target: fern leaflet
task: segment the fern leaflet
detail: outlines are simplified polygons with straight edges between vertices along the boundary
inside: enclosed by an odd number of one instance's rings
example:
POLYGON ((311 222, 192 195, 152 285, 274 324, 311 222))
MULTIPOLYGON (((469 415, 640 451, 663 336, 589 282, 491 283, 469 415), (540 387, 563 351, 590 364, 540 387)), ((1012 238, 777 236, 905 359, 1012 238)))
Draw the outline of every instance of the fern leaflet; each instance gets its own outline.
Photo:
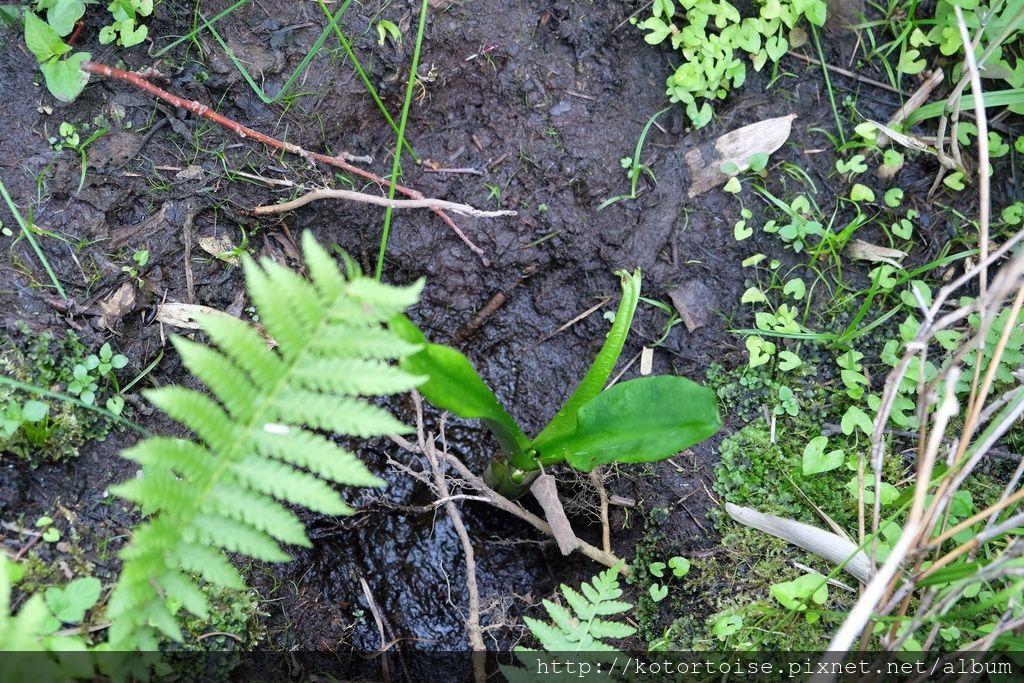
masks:
POLYGON ((602 640, 609 638, 625 638, 633 635, 635 629, 623 623, 600 618, 626 612, 632 609, 632 604, 617 600, 623 595, 618 583, 619 567, 613 567, 596 576, 590 584, 586 583, 581 585, 582 594, 563 584, 561 590, 568 607, 546 600, 542 602, 553 624, 525 616, 524 621, 545 650, 551 652, 569 652, 616 651, 602 640))
POLYGON ((555 666, 562 656, 589 653, 588 657, 573 661, 589 663, 592 671, 601 671, 601 666, 610 677, 614 666, 608 666, 619 651, 604 640, 626 638, 635 634, 635 629, 627 624, 603 618, 629 612, 634 606, 618 599, 623 595, 617 579, 622 566, 622 562, 598 575, 589 583, 582 583, 579 592, 563 584, 561 590, 568 607, 548 600, 542 601, 551 623, 525 616, 524 621, 547 655, 523 648, 516 648, 517 659, 527 668, 501 667, 502 672, 510 683, 578 680, 581 671, 568 671, 563 667, 555 666))
POLYGON ((274 262, 245 260, 244 268, 248 290, 268 333, 279 345, 273 350, 252 326, 225 314, 208 314, 197 319, 216 348, 177 337, 172 340, 186 368, 207 386, 211 396, 179 386, 145 392, 151 402, 194 433, 197 441, 162 437, 147 439, 121 454, 142 465, 142 476, 115 487, 113 492, 138 504, 150 518, 135 529, 130 545, 122 552, 123 570, 108 606, 112 647, 154 649, 160 634, 180 641, 180 626, 166 604, 170 597, 202 619, 210 607, 194 576, 223 587, 244 587, 243 579, 224 554, 229 551, 273 563, 290 559, 279 544, 310 546, 301 521, 285 505, 300 506, 329 515, 352 514, 332 484, 375 487, 384 484, 355 456, 315 430, 364 437, 409 431, 387 412, 361 398, 409 391, 424 379, 399 370, 393 363, 419 350, 391 333, 383 323, 416 302, 423 282, 406 287, 387 286, 361 276, 352 262, 347 260, 348 277, 308 232, 302 239, 310 281, 274 262))

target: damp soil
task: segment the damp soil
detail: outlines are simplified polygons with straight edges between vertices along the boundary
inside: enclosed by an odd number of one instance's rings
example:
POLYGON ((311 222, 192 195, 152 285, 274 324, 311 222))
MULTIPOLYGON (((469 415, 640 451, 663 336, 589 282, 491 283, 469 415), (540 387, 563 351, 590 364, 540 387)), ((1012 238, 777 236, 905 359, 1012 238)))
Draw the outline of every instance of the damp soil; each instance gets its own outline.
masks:
MULTIPOLYGON (((747 326, 737 302, 746 285, 740 264, 752 249, 733 240, 734 199, 716 190, 688 199, 684 153, 734 128, 773 116, 799 115, 789 142, 776 156, 807 169, 828 204, 834 155, 826 138, 811 131, 834 125, 820 71, 793 59, 769 90, 769 74, 754 74, 742 91, 716 107, 719 119, 702 131, 688 132, 680 108, 665 111, 647 139, 643 158, 658 180, 641 179, 639 196, 597 211, 603 200, 629 191, 620 160, 631 152, 649 116, 666 106, 663 82, 675 60, 667 49, 648 46, 627 21, 638 2, 473 0, 431 10, 407 136, 423 164, 404 163, 404 182, 429 196, 519 212, 514 218, 456 220, 486 255, 487 264, 429 211, 395 212, 383 275, 396 284, 427 278, 422 302, 410 313, 434 341, 455 340, 527 432, 536 432, 554 414, 599 348, 618 294, 617 269, 642 269, 645 296, 668 301, 667 291, 686 283, 697 285, 708 322, 692 332, 677 324, 654 355, 654 370, 703 379, 710 363, 734 367, 744 358, 729 325, 747 326), (498 294, 505 303, 476 327, 473 318, 498 294), (432 172, 430 167, 472 169, 474 173, 432 172)), ((137 373, 163 354, 146 383, 189 382, 152 313, 160 301, 190 302, 243 313, 247 305, 240 270, 210 257, 197 246, 202 238, 225 237, 238 245, 244 230, 251 252, 297 266, 296 239, 306 229, 373 269, 383 210, 354 203, 316 202, 280 218, 256 218, 249 209, 291 195, 282 182, 341 186, 334 173, 250 143, 116 81, 93 80, 74 104, 59 104, 41 88, 32 58, 9 32, 0 59, 0 174, 18 205, 33 208, 35 224, 65 239, 39 238, 71 301, 60 302, 26 242, 2 238, 6 259, 0 271, 0 325, 11 338, 46 331, 73 328, 91 348, 108 339, 137 373), (88 171, 80 192, 78 155, 55 152, 48 141, 62 121, 91 122, 101 115, 112 129, 88 148, 88 171), (101 308, 130 277, 121 269, 140 248, 150 253, 134 303, 111 316, 101 308)), ((268 646, 288 649, 375 650, 383 643, 367 597, 372 595, 387 641, 412 649, 464 649, 465 567, 457 538, 446 515, 419 510, 432 501, 424 487, 387 468, 385 454, 400 457, 389 442, 359 445, 360 453, 389 480, 383 492, 346 493, 360 512, 350 519, 307 517, 313 547, 285 565, 250 566, 250 579, 265 600, 268 646)), ((81 39, 96 60, 158 70, 170 91, 211 105, 245 125, 316 151, 371 155, 376 173, 389 172, 395 138, 332 36, 283 100, 269 106, 256 97, 217 43, 205 34, 153 60, 145 49, 115 50, 95 44, 96 26, 87 23, 81 39)), ((72 514, 85 557, 105 579, 117 575, 111 555, 97 552, 97 538, 119 548, 134 517, 123 504, 106 498, 107 487, 136 473, 117 453, 135 441, 133 432, 119 432, 83 447, 76 460, 33 468, 2 455, 0 518, 30 520, 58 509, 72 514)), ((461 506, 476 551, 488 645, 504 649, 524 635, 515 625, 561 583, 577 584, 600 569, 582 558, 566 557, 531 528, 475 502, 461 506)), ((612 548, 628 559, 642 541, 644 516, 657 507, 668 511, 660 526, 664 555, 713 552, 717 542, 707 513, 718 437, 658 466, 624 468, 607 484, 610 493, 636 502, 636 508, 612 508, 612 548)), ((327 24, 317 4, 255 0, 217 23, 218 31, 267 92, 277 92, 327 24)), ((377 16, 375 3, 351 6, 342 25, 390 112, 400 112, 419 3, 392 2, 377 16), (382 17, 408 29, 403 47, 377 45, 372 22, 382 17)), ((496 445, 477 425, 452 419, 445 428, 450 449, 479 471, 496 445)), ((192 27, 194 4, 170 0, 159 5, 150 53, 192 27)), ((666 313, 641 305, 621 365, 662 334, 666 313)), ((573 520, 581 536, 599 542, 591 511, 594 491, 560 471, 565 496, 578 498, 573 520)), ((837 78, 839 94, 857 91, 866 115, 883 118, 895 108, 892 97, 837 78)), ((138 403, 131 405, 132 419, 153 432, 180 434, 180 429, 138 403)), ((715 596, 696 597, 691 610, 699 618, 712 610, 715 596)), ((406 422, 414 419, 410 403, 396 400, 390 407, 406 422)), ((207 18, 228 6, 227 2, 203 2, 207 18)), ((845 42, 826 41, 830 57, 838 56, 845 42)), ((783 257, 777 245, 765 243, 763 251, 783 257)), ((3 225, 16 225, 3 207, 3 225)))

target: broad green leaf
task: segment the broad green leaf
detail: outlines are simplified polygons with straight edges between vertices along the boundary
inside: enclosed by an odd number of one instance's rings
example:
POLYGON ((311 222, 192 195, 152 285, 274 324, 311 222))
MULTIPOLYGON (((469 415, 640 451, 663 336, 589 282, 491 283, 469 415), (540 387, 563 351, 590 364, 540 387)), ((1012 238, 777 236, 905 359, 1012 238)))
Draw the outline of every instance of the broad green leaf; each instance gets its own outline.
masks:
POLYGON ((533 442, 552 441, 574 431, 577 425, 577 415, 591 400, 602 392, 620 355, 631 325, 634 313, 639 300, 641 285, 640 270, 631 274, 626 271, 618 271, 622 288, 622 298, 616 312, 614 322, 604 344, 584 378, 574 392, 546 427, 538 435, 533 442))
POLYGON ((802 611, 806 610, 809 603, 823 605, 828 598, 828 585, 825 577, 817 574, 806 574, 792 581, 771 585, 771 594, 787 609, 802 611))
POLYGON ((89 80, 89 74, 81 69, 82 62, 89 60, 91 56, 89 53, 75 53, 65 60, 55 59, 41 64, 40 68, 44 75, 48 89, 54 97, 64 102, 70 102, 78 96, 89 80))
POLYGON ((51 26, 41 19, 33 12, 26 9, 25 14, 25 43, 29 50, 35 56, 38 63, 46 62, 54 57, 58 57, 70 51, 71 47, 65 44, 58 33, 51 26))
POLYGON ((96 604, 100 596, 102 586, 100 581, 93 577, 85 577, 73 581, 62 588, 58 587, 47 588, 45 592, 45 602, 53 614, 63 623, 76 624, 82 622, 86 611, 96 604))
POLYGON ((421 351, 402 360, 400 364, 402 369, 413 374, 429 376, 429 380, 418 387, 418 391, 435 406, 469 419, 483 419, 506 451, 513 455, 529 449, 529 440, 480 377, 468 359, 460 352, 447 346, 427 343, 424 334, 406 317, 400 314, 389 322, 390 329, 407 342, 425 345, 421 351))
POLYGON ((34 400, 29 400, 24 405, 22 409, 22 416, 24 420, 31 422, 38 422, 42 420, 46 417, 48 410, 48 404, 34 400))
POLYGON ((617 384, 596 397, 579 411, 576 430, 544 441, 538 438, 534 443, 543 463, 552 463, 564 460, 578 470, 589 471, 596 466, 611 462, 648 462, 662 460, 715 434, 722 427, 714 391, 681 377, 665 375, 639 378, 617 384))
POLYGON ((810 440, 804 448, 802 462, 802 471, 805 476, 826 472, 840 467, 844 459, 843 451, 837 449, 826 452, 828 440, 826 436, 817 436, 810 440))
POLYGON ((61 36, 65 36, 71 33, 79 19, 81 19, 85 12, 85 3, 80 0, 63 0, 52 5, 47 11, 47 23, 61 36))

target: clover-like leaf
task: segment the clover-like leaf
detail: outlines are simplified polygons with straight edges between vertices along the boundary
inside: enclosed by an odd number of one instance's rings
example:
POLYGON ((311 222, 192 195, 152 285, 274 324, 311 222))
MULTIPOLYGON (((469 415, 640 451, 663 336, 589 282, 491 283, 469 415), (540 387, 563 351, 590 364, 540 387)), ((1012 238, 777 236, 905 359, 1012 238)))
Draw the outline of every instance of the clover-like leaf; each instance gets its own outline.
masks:
POLYGON ((691 566, 690 560, 681 556, 674 556, 669 560, 668 565, 672 570, 673 575, 678 578, 684 577, 689 573, 691 566))

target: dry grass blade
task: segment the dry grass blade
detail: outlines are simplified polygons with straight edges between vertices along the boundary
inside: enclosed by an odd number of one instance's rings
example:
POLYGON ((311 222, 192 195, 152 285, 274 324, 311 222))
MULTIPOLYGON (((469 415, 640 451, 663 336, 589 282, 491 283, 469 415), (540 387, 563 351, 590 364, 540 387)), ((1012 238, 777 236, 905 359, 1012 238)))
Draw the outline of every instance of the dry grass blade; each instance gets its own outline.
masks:
MULTIPOLYGON (((927 310, 922 304, 923 320, 914 339, 906 344, 904 357, 888 377, 873 429, 870 468, 879 482, 887 452, 885 433, 893 407, 915 358, 922 368, 938 333, 977 315, 974 333, 962 335, 960 344, 937 375, 926 382, 921 372, 918 383, 918 442, 914 494, 902 534, 832 639, 828 650, 846 651, 867 644, 873 620, 895 616, 880 645, 887 649, 899 649, 927 623, 929 632, 916 641, 926 649, 933 645, 944 616, 959 602, 969 584, 1020 575, 1017 561, 1023 549, 1013 540, 992 551, 980 564, 964 567, 968 574, 941 584, 924 586, 921 582, 956 563, 974 559, 979 550, 1024 524, 1019 505, 1024 499, 1024 489, 1019 488, 1024 471, 1022 462, 997 501, 963 520, 950 523, 954 498, 977 471, 977 467, 1024 412, 1024 393, 1019 385, 991 399, 1000 366, 1024 308, 1024 254, 1018 253, 1007 259, 989 283, 988 271, 1024 237, 1022 230, 989 254, 990 200, 988 130, 978 65, 974 51, 967 49, 964 77, 950 97, 959 100, 969 83, 978 131, 979 227, 980 264, 941 289, 927 310), (949 311, 945 303, 972 282, 977 286, 978 297, 949 311), (963 365, 972 365, 968 395, 962 406, 956 397, 963 365), (948 447, 947 427, 958 424, 959 434, 948 447), (963 535, 983 522, 985 527, 965 540, 963 535)), ((1006 613, 993 626, 993 632, 966 647, 984 649, 992 647, 1000 635, 1018 627, 1016 614, 1006 613)), ((881 515, 876 495, 871 524, 872 538, 878 539, 881 515)), ((964 45, 972 45, 960 8, 955 9, 964 45)), ((943 149, 944 121, 940 122, 938 145, 939 159, 948 161, 943 149)), ((963 167, 956 149, 954 164, 963 167)), ((862 507, 862 542, 865 533, 862 507)))

